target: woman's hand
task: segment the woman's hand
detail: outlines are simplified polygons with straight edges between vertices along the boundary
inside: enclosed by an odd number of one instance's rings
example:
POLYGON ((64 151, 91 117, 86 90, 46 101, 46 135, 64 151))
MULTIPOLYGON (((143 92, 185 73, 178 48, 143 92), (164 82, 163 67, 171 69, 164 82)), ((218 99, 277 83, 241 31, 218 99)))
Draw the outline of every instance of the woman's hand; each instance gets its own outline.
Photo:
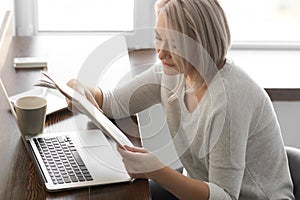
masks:
POLYGON ((117 149, 120 154, 123 158, 123 162, 128 173, 132 178, 144 178, 149 179, 147 178, 152 178, 154 174, 165 167, 154 154, 143 148, 134 147, 130 147, 125 145, 124 147, 126 150, 122 149, 122 147, 117 146, 117 149))
MULTIPOLYGON (((75 79, 72 79, 66 84, 70 87, 84 96, 95 106, 100 110, 102 110, 101 109, 95 98, 96 94, 97 93, 92 92, 93 90, 87 86, 83 84, 79 81, 75 79)), ((66 99, 67 101, 69 111, 70 110, 73 112, 78 112, 83 113, 83 110, 80 105, 76 101, 72 101, 68 99, 66 99)), ((102 93, 100 92, 101 97, 102 98, 102 93)), ((100 100, 102 101, 102 99, 100 100)))

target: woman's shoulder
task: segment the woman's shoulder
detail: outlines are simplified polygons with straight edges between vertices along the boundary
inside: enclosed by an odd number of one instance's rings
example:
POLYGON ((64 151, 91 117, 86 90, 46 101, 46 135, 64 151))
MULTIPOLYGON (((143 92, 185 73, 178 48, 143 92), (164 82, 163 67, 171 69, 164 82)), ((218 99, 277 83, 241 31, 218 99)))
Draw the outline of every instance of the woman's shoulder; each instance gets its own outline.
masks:
POLYGON ((264 89, 245 71, 242 67, 237 64, 231 59, 227 59, 226 63, 223 69, 220 70, 221 77, 228 95, 234 95, 235 97, 239 96, 247 98, 254 97, 259 98, 259 97, 263 98, 263 99, 267 97, 267 95, 264 89))
POLYGON ((160 83, 162 75, 162 67, 160 64, 156 63, 151 66, 151 67, 144 69, 142 67, 138 67, 138 68, 132 70, 131 72, 138 81, 142 83, 153 83, 157 84, 160 83))
POLYGON ((227 60, 225 66, 218 72, 218 77, 213 80, 209 87, 210 99, 213 101, 213 105, 217 105, 228 111, 233 112, 238 112, 252 114, 250 113, 257 112, 261 108, 263 108, 265 103, 269 98, 267 94, 264 89, 253 80, 242 68, 237 65, 231 60, 227 60))

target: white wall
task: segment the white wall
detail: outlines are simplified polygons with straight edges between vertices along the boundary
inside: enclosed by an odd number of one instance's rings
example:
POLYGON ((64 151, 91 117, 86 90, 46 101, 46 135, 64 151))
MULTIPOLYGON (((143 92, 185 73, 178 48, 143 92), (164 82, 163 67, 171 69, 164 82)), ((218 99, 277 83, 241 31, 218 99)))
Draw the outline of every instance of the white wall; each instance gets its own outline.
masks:
POLYGON ((155 23, 155 15, 154 6, 155 0, 135 0, 136 10, 136 19, 135 23, 136 29, 135 34, 131 35, 127 35, 126 40, 127 38, 128 47, 132 49, 149 48, 153 48, 154 46, 154 31, 151 29, 154 27, 155 23))
POLYGON ((12 0, 0 0, 0 27, 1 25, 3 20, 6 12, 8 10, 14 11, 13 7, 14 8, 13 4, 14 5, 12 0))
POLYGON ((34 9, 34 0, 15 0, 15 8, 16 12, 15 16, 16 26, 16 35, 23 36, 30 36, 34 34, 34 9))

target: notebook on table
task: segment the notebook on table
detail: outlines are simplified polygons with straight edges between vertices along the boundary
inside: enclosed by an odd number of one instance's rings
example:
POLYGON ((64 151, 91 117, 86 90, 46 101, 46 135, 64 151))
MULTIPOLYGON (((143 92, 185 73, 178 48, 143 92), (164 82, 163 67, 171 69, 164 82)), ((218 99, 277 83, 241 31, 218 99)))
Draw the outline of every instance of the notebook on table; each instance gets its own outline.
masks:
POLYGON ((47 105, 46 114, 49 115, 56 112, 67 108, 67 105, 65 97, 57 91, 46 88, 33 88, 33 89, 14 95, 9 97, 9 99, 13 105, 16 101, 18 99, 25 96, 41 96, 47 99, 47 105))

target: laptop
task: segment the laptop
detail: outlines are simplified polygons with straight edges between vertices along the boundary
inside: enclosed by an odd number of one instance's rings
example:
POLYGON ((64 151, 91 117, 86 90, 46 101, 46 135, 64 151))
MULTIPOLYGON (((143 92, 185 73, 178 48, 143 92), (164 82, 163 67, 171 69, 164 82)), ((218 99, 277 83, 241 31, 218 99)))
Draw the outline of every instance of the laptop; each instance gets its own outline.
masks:
MULTIPOLYGON (((93 130, 76 131, 62 132, 54 132, 22 137, 25 142, 27 148, 46 188, 50 192, 100 185, 133 181, 126 171, 121 157, 116 149, 116 142, 108 137, 99 129, 93 130)), ((14 109, 10 101, 5 88, 0 78, 0 84, 6 96, 7 101, 9 102, 12 113, 14 113, 14 109)))
MULTIPOLYGON (((99 129, 93 130, 45 133, 31 136, 30 135, 23 137, 27 148, 44 183, 47 190, 52 192, 83 187, 132 181, 132 179, 127 173, 121 158, 116 149, 116 142, 108 137, 99 129)), ((0 84, 6 96, 7 101, 10 103, 9 99, 1 79, 0 80, 0 84)), ((12 113, 14 111, 11 103, 10 104, 12 113)))
POLYGON ((32 136, 27 136, 24 138, 30 153, 37 168, 48 191, 54 191, 91 186, 124 182, 130 181, 132 180, 127 173, 122 162, 122 160, 116 149, 116 146, 113 141, 109 140, 100 130, 93 130, 65 132, 48 133, 32 136))

